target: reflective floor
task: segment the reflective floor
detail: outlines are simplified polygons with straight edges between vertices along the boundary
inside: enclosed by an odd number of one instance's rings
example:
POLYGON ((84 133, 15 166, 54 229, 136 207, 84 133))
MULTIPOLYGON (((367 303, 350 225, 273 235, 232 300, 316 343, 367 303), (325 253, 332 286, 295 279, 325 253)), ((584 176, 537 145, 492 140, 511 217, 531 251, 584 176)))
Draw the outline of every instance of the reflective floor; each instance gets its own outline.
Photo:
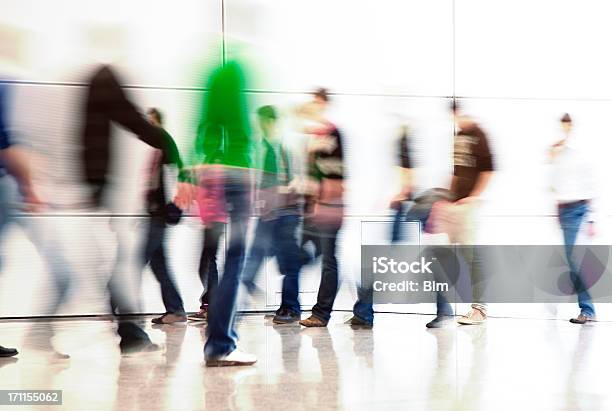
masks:
MULTIPOLYGON (((20 348, 20 355, 12 359, 0 359, 0 389, 63 389, 63 406, 46 409, 96 410, 284 410, 382 409, 427 410, 612 410, 612 391, 609 378, 612 361, 612 323, 604 322, 579 327, 564 321, 492 318, 486 326, 466 326, 427 331, 424 325, 432 316, 397 314, 378 314, 374 330, 354 330, 343 323, 349 313, 336 313, 326 329, 302 329, 297 325, 272 326, 271 318, 260 315, 243 316, 239 321, 240 347, 259 356, 257 364, 251 367, 204 368, 202 354, 205 326, 188 324, 147 327, 152 340, 164 345, 164 351, 120 356, 112 322, 92 319, 54 321, 54 344, 58 350, 70 354, 69 361, 55 358, 42 349, 48 339, 48 322, 0 322, 1 344, 20 348)), ((20 406, 15 409, 45 409, 20 406)))

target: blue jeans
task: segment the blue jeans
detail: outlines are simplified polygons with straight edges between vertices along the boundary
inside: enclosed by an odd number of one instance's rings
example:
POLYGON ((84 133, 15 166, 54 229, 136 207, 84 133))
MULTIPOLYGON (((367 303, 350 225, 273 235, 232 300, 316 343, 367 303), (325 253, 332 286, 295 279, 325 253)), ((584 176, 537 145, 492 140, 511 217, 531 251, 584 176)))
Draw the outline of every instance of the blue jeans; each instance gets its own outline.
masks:
POLYGON ((363 285, 358 288, 358 299, 353 308, 353 314, 357 317, 369 323, 373 323, 374 319, 373 300, 373 290, 371 286, 365 286, 363 285))
POLYGON ((559 207, 559 218, 564 237, 565 251, 570 270, 570 277, 578 296, 578 304, 582 314, 588 317, 595 317, 595 309, 590 295, 588 291, 589 286, 583 282, 582 276, 578 267, 572 255, 578 232, 588 210, 588 205, 585 201, 574 205, 559 207))
POLYGON ((225 199, 230 220, 229 247, 227 248, 223 275, 213 295, 209 308, 207 332, 207 340, 204 348, 205 358, 217 358, 229 354, 235 350, 238 336, 235 330, 235 321, 237 293, 240 281, 240 276, 243 266, 245 254, 245 240, 250 210, 250 170, 232 169, 225 169, 225 199))
MULTIPOLYGON (((9 191, 7 187, 7 179, 10 177, 0 177, 0 246, 4 231, 8 223, 10 218, 9 201, 9 191)), ((0 273, 2 268, 2 259, 1 248, 0 251, 0 273)))
MULTIPOLYGON (((427 220, 429 216, 429 212, 419 209, 410 208, 406 212, 406 203, 402 203, 399 208, 395 210, 394 219, 392 226, 391 237, 392 244, 403 240, 401 225, 407 221, 419 221, 421 224, 421 229, 424 229, 427 220)), ((353 308, 353 314, 363 320, 372 323, 374 319, 373 300, 373 292, 371 284, 362 284, 358 289, 358 299, 353 308)))
POLYGON ((297 239, 297 229, 300 221, 299 214, 281 216, 273 220, 266 221, 261 219, 258 220, 253 243, 246 261, 242 281, 251 293, 255 288, 254 280, 265 257, 271 255, 276 257, 280 272, 283 276, 282 297, 280 309, 288 309, 296 313, 300 313, 299 293, 300 251, 297 239))
POLYGON ((151 217, 148 236, 144 251, 144 264, 149 264, 152 271, 160 285, 162 297, 166 312, 181 315, 185 314, 183 302, 175 283, 168 269, 165 252, 165 245, 164 245, 166 229, 166 224, 162 217, 151 217))
POLYGON ((206 309, 218 284, 218 271, 216 258, 220 239, 225 229, 225 223, 216 222, 208 225, 204 228, 203 243, 199 266, 199 274, 204 290, 200 297, 200 309, 206 309))

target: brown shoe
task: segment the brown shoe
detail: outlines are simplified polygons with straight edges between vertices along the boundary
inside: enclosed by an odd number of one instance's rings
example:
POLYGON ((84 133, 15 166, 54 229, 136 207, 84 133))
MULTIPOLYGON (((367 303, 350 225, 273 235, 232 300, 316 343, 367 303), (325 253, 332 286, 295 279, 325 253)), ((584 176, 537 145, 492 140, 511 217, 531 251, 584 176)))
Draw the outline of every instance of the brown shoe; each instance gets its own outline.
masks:
POLYGON ((586 324, 587 322, 591 322, 595 321, 595 317, 591 317, 581 314, 578 317, 570 319, 570 322, 574 324, 586 324))
POLYGON ((185 322, 187 321, 187 317, 185 315, 181 315, 169 313, 167 313, 159 317, 155 318, 152 319, 152 323, 157 324, 170 324, 180 322, 185 322))
POLYGON ((299 324, 305 327, 326 327, 328 323, 328 322, 321 319, 312 315, 310 317, 304 320, 299 321, 299 324))
POLYGON ((208 318, 208 313, 207 309, 201 309, 201 310, 195 313, 188 316, 188 320, 195 322, 206 322, 208 318))

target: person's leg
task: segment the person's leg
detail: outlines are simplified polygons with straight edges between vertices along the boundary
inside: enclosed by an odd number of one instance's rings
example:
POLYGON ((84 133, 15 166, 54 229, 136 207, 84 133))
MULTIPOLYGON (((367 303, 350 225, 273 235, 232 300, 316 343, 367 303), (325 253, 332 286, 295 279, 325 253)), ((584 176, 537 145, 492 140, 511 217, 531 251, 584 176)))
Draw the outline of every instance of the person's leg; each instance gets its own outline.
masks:
POLYGON ((354 305, 353 310, 354 317, 358 317, 350 320, 350 325, 372 325, 374 320, 373 299, 373 289, 371 284, 367 285, 363 284, 358 288, 358 299, 354 305), (358 324, 359 320, 364 324, 358 324))
MULTIPOLYGON (((321 235, 319 240, 321 245, 322 257, 322 265, 321 280, 318 293, 316 305, 312 308, 312 316, 319 320, 326 325, 330 318, 338 288, 339 281, 336 251, 337 239, 339 228, 333 227, 325 227, 320 231, 321 235)), ((304 320, 301 325, 306 325, 304 320)))
POLYGON ((458 205, 454 204, 446 208, 445 212, 442 213, 441 219, 445 224, 451 243, 459 245, 458 250, 465 262, 470 274, 472 290, 472 299, 471 310, 466 314, 457 319, 458 323, 464 325, 474 325, 484 323, 487 319, 487 306, 484 296, 487 284, 487 279, 486 274, 483 270, 481 256, 475 243, 476 239, 477 225, 477 212, 479 205, 478 199, 472 202, 458 205))
MULTIPOLYGON (((428 208, 414 204, 408 211, 406 215, 406 220, 420 223, 421 232, 425 232, 437 234, 444 232, 448 234, 452 225, 448 222, 450 211, 452 204, 447 201, 438 201, 428 208)), ((453 308, 449 302, 446 293, 442 292, 436 292, 436 316, 430 322, 426 323, 426 328, 441 328, 448 324, 454 315, 453 308)), ((452 257, 445 253, 438 255, 438 248, 431 247, 427 249, 432 255, 436 255, 435 259, 440 263, 439 269, 434 271, 437 276, 436 281, 449 283, 450 277, 450 273, 453 268, 450 259, 452 257)))
POLYGON ((449 291, 436 291, 436 317, 426 324, 426 328, 440 328, 444 327, 452 321, 454 317, 453 308, 449 301, 451 297, 450 292, 453 292, 459 272, 459 261, 454 250, 448 247, 429 246, 425 250, 427 253, 427 257, 430 261, 434 261, 434 266, 433 270, 434 276, 434 280, 439 284, 448 284, 449 291))
POLYGON ((200 297, 201 309, 207 309, 214 290, 218 284, 218 277, 217 256, 220 239, 225 227, 225 223, 212 223, 204 228, 203 243, 199 266, 199 274, 204 290, 200 297))
MULTIPOLYGON (((580 269, 573 256, 573 252, 577 236, 587 211, 587 205, 582 206, 563 208, 559 210, 559 217, 564 239, 565 251, 570 271, 570 277, 578 297, 578 302, 581 315, 590 319, 595 318, 595 308, 588 290, 588 286, 584 283, 580 269)), ((581 323, 583 321, 572 321, 581 323)))
MULTIPOLYGON (((413 202, 412 207, 408 208, 407 203, 403 202, 395 210, 391 233, 391 243, 394 244, 404 239, 402 224, 408 221, 420 223, 420 228, 423 229, 428 216, 423 210, 415 207, 413 202)), ((353 318, 348 322, 353 325, 369 325, 373 324, 374 314, 372 299, 373 291, 370 286, 363 284, 358 289, 358 299, 354 305, 353 310, 353 315, 358 318, 353 318)))
MULTIPOLYGON (((140 351, 154 351, 160 349, 157 345, 152 343, 147 334, 137 323, 136 321, 128 319, 125 315, 139 312, 139 301, 138 292, 135 288, 117 269, 116 263, 107 287, 110 295, 110 299, 118 324, 117 332, 121 339, 119 345, 122 352, 126 353, 140 351)), ((108 222, 102 220, 91 225, 91 239, 94 244, 101 244, 101 242, 110 240, 101 232, 108 230, 107 226, 108 222), (95 231, 100 229, 100 233, 95 231)), ((118 254, 117 258, 121 258, 121 243, 117 241, 118 254)), ((104 247, 99 247, 99 249, 104 249, 104 247)))
POLYGON ((241 278, 241 280, 250 294, 254 293, 256 289, 255 280, 259 270, 271 245, 274 225, 275 225, 275 221, 264 221, 259 219, 256 224, 254 239, 248 252, 241 278))
MULTIPOLYGON (((301 311, 299 300, 299 276, 300 268, 299 255, 300 251, 297 240, 297 230, 299 223, 299 215, 287 215, 279 218, 274 222, 273 231, 273 243, 274 255, 276 256, 280 272, 283 276, 282 297, 281 305, 279 311, 288 310, 295 314, 299 314, 301 311)), ((290 319, 299 319, 299 315, 295 315, 290 319)))
MULTIPOLYGON (((177 319, 183 321, 185 316, 185 312, 182 299, 172 278, 168 270, 164 246, 166 227, 165 222, 159 220, 151 219, 151 226, 149 230, 149 236, 156 239, 154 243, 158 244, 152 251, 150 255, 150 266, 152 271, 160 285, 162 295, 162 299, 165 307, 166 313, 181 317, 177 319)), ((161 318, 160 321, 153 321, 158 323, 163 321, 161 318)))
MULTIPOLYGON (((114 262, 109 281, 108 288, 110 295, 110 303, 112 312, 122 315, 129 315, 143 312, 142 291, 142 269, 133 271, 130 268, 131 255, 129 251, 131 240, 131 230, 126 219, 115 218, 113 217, 108 221, 100 221, 98 225, 92 225, 92 229, 100 230, 98 233, 93 233, 95 243, 103 244, 102 241, 107 242, 114 242, 116 251, 114 258, 114 262), (108 232, 109 224, 112 234, 108 232), (112 237, 108 237, 109 233, 112 237)), ((156 245, 148 241, 146 245, 152 250, 156 245)))
MULTIPOLYGON (((9 204, 6 183, 7 185, 7 177, 0 177, 0 245, 2 245, 3 235, 7 224, 9 220, 9 204)), ((10 357, 14 356, 18 354, 17 350, 13 348, 7 348, 0 345, 0 357, 10 357)), ((2 250, 0 247, 0 273, 2 270, 2 250)))
POLYGON ((460 273, 460 261, 457 255, 456 247, 433 245, 429 245, 424 250, 428 259, 433 262, 433 266, 434 280, 439 284, 448 284, 448 291, 440 291, 436 292, 436 313, 438 317, 445 317, 454 316, 453 308, 449 301, 452 297, 451 292, 454 292, 454 288, 460 273))
POLYGON ((403 240, 402 223, 406 222, 406 215, 404 203, 403 202, 397 205, 399 206, 394 211, 394 219, 392 224, 391 237, 391 243, 396 243, 403 240))
MULTIPOLYGON (((0 246, 2 246, 3 235, 10 218, 10 208, 9 191, 7 177, 0 176, 0 246)), ((0 273, 2 269, 2 250, 0 247, 0 273)), ((0 172, 4 172, 1 169, 0 172)))
MULTIPOLYGON (((236 301, 241 271, 243 267, 245 251, 245 239, 250 208, 249 195, 250 182, 244 172, 240 173, 236 170, 228 170, 225 184, 225 195, 230 217, 230 225, 229 246, 227 250, 223 275, 212 299, 208 316, 207 339, 204 349, 207 365, 233 365, 234 363, 222 364, 227 356, 236 351, 236 339, 237 335, 233 327, 236 310, 236 301)), ((243 364, 256 362, 249 356, 249 360, 239 361, 243 364)))
POLYGON ((300 245, 300 264, 303 266, 314 262, 321 254, 320 236, 317 227, 306 217, 303 222, 301 239, 299 243, 300 245), (314 248, 314 253, 310 253, 306 248, 310 243, 314 248))
POLYGON ((188 316, 189 319, 195 321, 206 321, 208 318, 208 310, 210 302, 218 285, 218 275, 217 256, 220 239, 224 232, 226 224, 219 222, 208 223, 203 231, 203 238, 202 251, 199 264, 199 274, 200 280, 203 286, 203 290, 199 298, 200 304, 200 310, 197 312, 188 316))

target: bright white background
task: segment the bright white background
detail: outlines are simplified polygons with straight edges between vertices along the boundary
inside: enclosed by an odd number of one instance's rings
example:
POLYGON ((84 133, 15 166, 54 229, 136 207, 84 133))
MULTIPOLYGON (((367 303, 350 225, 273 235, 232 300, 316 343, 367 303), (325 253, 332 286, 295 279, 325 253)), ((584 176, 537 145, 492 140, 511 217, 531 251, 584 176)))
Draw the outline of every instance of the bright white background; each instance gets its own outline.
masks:
MULTIPOLYGON (((120 267, 126 276, 136 276, 139 241, 144 227, 139 217, 123 217, 113 224, 115 235, 101 216, 66 217, 84 197, 77 170, 78 142, 85 78, 97 61, 112 62, 121 74, 131 97, 142 108, 157 106, 165 113, 166 127, 186 155, 193 136, 193 122, 201 96, 201 67, 220 63, 223 56, 241 56, 253 62, 248 95, 253 109, 262 104, 275 104, 286 114, 316 86, 327 86, 334 94, 330 115, 342 131, 346 141, 349 213, 341 236, 340 267, 344 281, 336 308, 350 309, 355 297, 354 285, 359 273, 360 222, 388 219, 387 205, 399 182, 394 170, 396 129, 400 121, 408 121, 413 131, 418 162, 417 185, 421 188, 447 185, 452 167, 452 123, 447 109, 451 96, 462 97, 466 110, 478 119, 489 135, 498 171, 486 193, 479 239, 486 244, 554 244, 562 242, 548 186, 545 149, 559 137, 558 118, 566 111, 575 119, 577 136, 588 146, 601 182, 598 207, 602 215, 597 242, 609 244, 612 189, 605 183, 612 170, 609 114, 612 110, 612 59, 607 51, 612 29, 608 21, 612 8, 608 1, 525 1, 445 0, 430 2, 415 0, 358 1, 228 0, 214 0, 154 1, 1 0, 0 32, 18 32, 11 42, 20 53, 9 59, 7 51, 0 51, 0 78, 21 80, 14 88, 11 124, 21 142, 30 145, 37 156, 34 166, 40 191, 56 208, 45 216, 19 219, 23 224, 11 226, 2 240, 4 260, 0 278, 0 316, 42 315, 51 289, 47 269, 32 241, 40 230, 69 255, 74 286, 63 314, 86 314, 106 312, 103 284, 108 276, 118 234, 130 259, 120 267), (103 249, 85 239, 94 228, 103 239, 103 249)), ((146 166, 148 148, 124 132, 117 129, 117 168, 113 180, 116 199, 110 211, 129 216, 142 212, 140 175, 146 166)), ((168 245, 171 266, 188 310, 196 310, 201 288, 197 273, 202 228, 196 218, 171 229, 168 245)), ((279 277, 272 261, 259 281, 268 294, 253 301, 249 308, 270 309, 278 302, 279 277)), ((147 269, 143 282, 144 312, 163 312, 158 285, 147 269)), ((307 309, 314 300, 318 283, 318 269, 312 266, 302 274, 302 301, 307 309)), ((502 305, 491 307, 492 315, 548 316, 541 307, 502 305)), ((289 142, 299 147, 299 137, 286 117, 282 128, 289 142)), ((384 309, 431 313, 429 306, 388 306, 384 309)), ((563 307, 559 316, 570 315, 575 307, 563 307)), ((600 318, 607 316, 605 306, 598 306, 600 318)))

